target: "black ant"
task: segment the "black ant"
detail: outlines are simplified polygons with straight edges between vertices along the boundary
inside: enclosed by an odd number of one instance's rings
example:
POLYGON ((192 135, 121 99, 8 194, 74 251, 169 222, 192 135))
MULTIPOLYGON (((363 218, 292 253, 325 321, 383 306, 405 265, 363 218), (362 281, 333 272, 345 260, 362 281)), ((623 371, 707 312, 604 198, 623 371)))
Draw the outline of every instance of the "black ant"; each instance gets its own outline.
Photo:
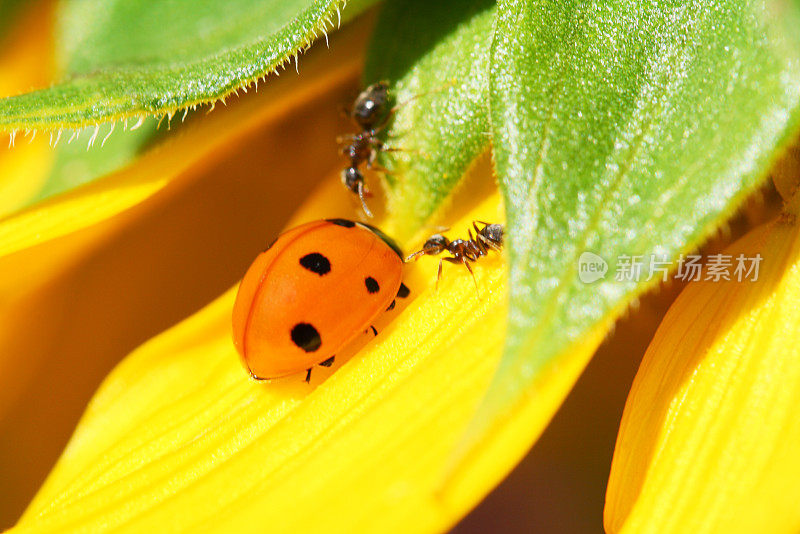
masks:
POLYGON ((473 228, 476 232, 473 237, 472 228, 468 232, 468 240, 458 239, 451 241, 445 236, 441 234, 435 234, 426 241, 420 250, 408 256, 404 261, 408 262, 414 260, 423 255, 437 255, 445 252, 452 255, 440 259, 437 277, 437 287, 442 275, 443 260, 456 264, 463 264, 471 274, 477 290, 478 286, 470 262, 476 262, 480 257, 488 255, 489 251, 501 251, 504 241, 504 226, 500 224, 493 224, 480 221, 473 221, 473 228), (484 225, 479 229, 478 224, 484 225))
POLYGON ((377 168, 374 163, 378 152, 386 150, 382 141, 376 137, 386 125, 396 108, 387 109, 389 103, 388 82, 382 81, 370 85, 358 95, 348 115, 357 125, 362 130, 358 133, 350 135, 340 139, 347 139, 351 142, 341 150, 349 159, 349 165, 342 171, 342 183, 352 192, 358 194, 363 208, 368 217, 374 217, 369 209, 365 200, 369 193, 365 185, 364 177, 359 167, 365 162, 368 169, 377 168))
MULTIPOLYGON (((346 188, 359 196, 365 214, 369 217, 374 217, 365 200, 370 194, 365 184, 364 177, 360 169, 361 163, 366 163, 366 168, 388 173, 386 169, 375 164, 375 160, 379 152, 387 152, 404 151, 400 148, 388 148, 377 136, 387 125, 394 113, 403 106, 418 98, 442 90, 436 89, 418 94, 403 102, 390 107, 389 82, 379 81, 369 86, 358 95, 347 115, 361 129, 359 133, 339 137, 340 142, 347 140, 349 144, 342 149, 342 153, 349 158, 349 164, 342 172, 342 181, 346 188)), ((445 87, 451 86, 452 82, 445 87)))

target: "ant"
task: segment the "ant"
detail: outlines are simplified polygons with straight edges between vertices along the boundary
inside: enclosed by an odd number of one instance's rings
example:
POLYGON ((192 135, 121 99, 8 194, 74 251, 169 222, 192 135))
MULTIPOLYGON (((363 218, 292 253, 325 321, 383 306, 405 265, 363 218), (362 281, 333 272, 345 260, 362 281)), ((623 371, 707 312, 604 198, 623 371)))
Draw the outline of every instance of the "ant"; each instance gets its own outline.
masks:
MULTIPOLYGON (((347 115, 359 128, 361 132, 339 137, 338 141, 350 141, 341 151, 349 160, 349 164, 342 172, 342 181, 346 188, 359 196, 365 214, 369 217, 374 217, 365 200, 370 194, 365 184, 364 177, 360 169, 361 164, 365 162, 368 169, 388 173, 388 170, 375 164, 375 160, 379 152, 390 152, 403 151, 402 147, 387 148, 378 135, 387 125, 390 119, 398 109, 418 98, 443 89, 436 89, 418 94, 403 102, 390 107, 389 81, 380 81, 370 85, 358 95, 347 115)), ((453 82, 444 87, 452 86, 453 82)))
POLYGON ((480 221, 473 221, 473 228, 476 232, 473 237, 472 228, 468 232, 468 240, 458 239, 451 241, 445 236, 441 234, 435 234, 426 241, 420 250, 408 256, 404 261, 408 262, 414 260, 423 255, 437 255, 445 252, 452 255, 440 259, 436 283, 437 287, 442 275, 443 260, 456 264, 463 264, 471 274, 477 290, 478 286, 470 262, 476 262, 480 257, 488 255, 489 251, 501 251, 504 241, 504 226, 500 224, 493 224, 480 221), (479 229, 478 224, 484 225, 479 229))
POLYGON ((359 196, 364 211, 369 218, 374 217, 365 200, 369 193, 365 185, 364 176, 359 168, 362 163, 366 163, 368 169, 386 170, 373 165, 378 152, 392 150, 384 148, 384 143, 377 137, 395 111, 396 107, 387 109, 389 102, 389 84, 385 81, 380 81, 369 86, 358 95, 348 115, 362 131, 346 136, 339 140, 349 139, 350 143, 342 149, 342 153, 349 158, 349 165, 342 172, 342 181, 346 188, 359 196))

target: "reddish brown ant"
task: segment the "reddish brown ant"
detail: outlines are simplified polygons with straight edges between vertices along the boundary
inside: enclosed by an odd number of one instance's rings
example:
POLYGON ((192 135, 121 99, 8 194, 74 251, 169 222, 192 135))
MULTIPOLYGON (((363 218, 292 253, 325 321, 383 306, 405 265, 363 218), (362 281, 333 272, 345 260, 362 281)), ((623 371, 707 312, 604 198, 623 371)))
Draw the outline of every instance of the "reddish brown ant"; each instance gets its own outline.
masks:
POLYGON ((475 262, 481 257, 487 255, 489 251, 501 251, 504 241, 504 226, 500 224, 493 224, 480 221, 473 221, 473 228, 476 232, 473 237, 472 228, 468 232, 468 240, 458 239, 451 241, 445 236, 441 234, 435 234, 426 241, 420 250, 408 256, 404 261, 408 262, 424 255, 436 255, 446 252, 452 256, 440 259, 437 276, 437 288, 442 275, 443 260, 456 264, 463 264, 471 274, 477 290, 478 286, 470 263, 475 262), (479 229, 478 224, 484 225, 479 229))

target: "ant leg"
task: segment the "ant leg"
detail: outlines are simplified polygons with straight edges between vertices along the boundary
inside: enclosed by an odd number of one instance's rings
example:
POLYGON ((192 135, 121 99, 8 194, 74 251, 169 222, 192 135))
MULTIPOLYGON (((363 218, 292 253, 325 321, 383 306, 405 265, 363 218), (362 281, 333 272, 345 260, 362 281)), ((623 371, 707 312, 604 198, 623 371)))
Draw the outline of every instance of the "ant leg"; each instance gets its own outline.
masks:
POLYGON ((392 175, 396 174, 396 173, 386 168, 381 165, 375 163, 377 155, 377 151, 373 151, 370 156, 366 162, 366 166, 368 169, 388 175, 392 175))
POLYGON ((408 297, 410 293, 410 289, 403 283, 401 283, 397 293, 397 297, 402 298, 406 298, 408 297))
POLYGON ((388 175, 392 175, 396 173, 387 169, 381 165, 375 163, 377 156, 377 151, 373 150, 366 162, 366 167, 368 169, 388 175))
POLYGON ((502 247, 500 246, 495 242, 484 237, 481 239, 483 239, 485 246, 494 251, 499 252, 502 250, 502 247))
POLYGON ((386 310, 389 311, 393 310, 396 306, 396 300, 398 298, 405 299, 410 295, 410 291, 408 287, 403 283, 401 283, 396 295, 396 299, 394 300, 392 302, 386 310))
POLYGON ((306 378, 305 376, 305 381, 306 383, 310 383, 311 374, 312 368, 308 368, 307 371, 306 378))
POLYGON ((391 171, 382 166, 373 164, 372 166, 368 165, 368 167, 371 170, 382 173, 386 175, 392 175, 397 174, 393 171, 391 171))
POLYGON ((363 209, 365 213, 369 218, 373 218, 373 214, 370 210, 366 203, 365 196, 368 192, 365 189, 363 182, 358 182, 358 193, 363 209))
POLYGON ((325 367, 329 367, 334 363, 335 357, 336 356, 331 356, 331 357, 322 362, 321 361, 318 365, 325 367))
POLYGON ((379 133, 384 131, 389 125, 391 119, 395 111, 390 110, 387 114, 383 121, 370 130, 369 131, 369 137, 375 141, 380 142, 376 137, 379 133))
POLYGON ((371 136, 375 136, 382 131, 387 128, 393 116, 403 107, 417 99, 424 96, 442 91, 455 85, 457 80, 451 80, 451 81, 439 87, 414 95, 405 101, 396 103, 386 114, 381 123, 371 130, 371 136))
POLYGON ((267 378, 263 378, 258 376, 255 374, 248 368, 248 371, 251 378, 255 380, 260 382, 269 380, 267 378))
POLYGON ((419 150, 400 147, 387 147, 383 141, 376 137, 383 127, 379 127, 370 131, 368 136, 370 145, 374 151, 372 158, 373 160, 377 152, 404 152, 418 154, 422 153, 419 150))
POLYGON ((439 263, 437 277, 435 288, 438 293, 438 288, 442 275, 443 260, 446 259, 450 259, 448 258, 442 258, 439 263))
POLYGON ((385 153, 395 152, 399 152, 403 153, 412 154, 427 160, 430 159, 430 154, 427 153, 421 150, 407 148, 396 146, 392 147, 384 147, 378 150, 385 153))
POLYGON ((469 263, 466 259, 465 260, 464 258, 463 263, 470 273, 472 277, 475 286, 476 292, 477 295, 479 299, 481 298, 479 289, 474 273, 469 263))
POLYGON ((372 138, 370 140, 370 145, 372 149, 367 159, 366 164, 367 168, 372 169, 374 168, 376 159, 377 159, 378 152, 383 150, 383 143, 376 139, 372 138))
POLYGON ((477 238, 473 236, 472 229, 468 229, 468 242, 476 244, 477 250, 477 254, 475 254, 475 257, 468 258, 476 262, 478 256, 482 256, 487 254, 487 250, 485 244, 484 244, 480 234, 477 234, 477 238))
POLYGON ((424 96, 442 91, 447 88, 451 87, 456 84, 456 80, 452 80, 449 82, 439 87, 414 95, 406 100, 405 101, 396 103, 386 114, 381 123, 371 130, 372 136, 376 135, 387 128, 393 116, 403 107, 417 99, 424 96))
POLYGON ((389 114, 390 115, 396 112, 403 107, 407 105, 415 100, 428 95, 437 93, 445 90, 454 86, 457 80, 451 80, 451 81, 443 85, 421 93, 419 93, 410 97, 406 100, 402 102, 397 103, 394 107, 390 109, 389 114))
POLYGON ((382 173, 386 175, 393 175, 397 172, 391 171, 383 166, 376 163, 378 152, 385 151, 392 151, 388 149, 384 150, 382 146, 377 148, 373 147, 370 155, 366 162, 367 169, 382 173))
MULTIPOLYGON (((481 235, 480 230, 477 225, 480 221, 477 221, 473 220, 472 223, 472 227, 475 231, 477 236, 479 236, 481 235)), ((481 224, 483 224, 482 221, 481 224)))
POLYGON ((472 229, 468 230, 470 241, 475 242, 482 255, 487 255, 489 248, 493 248, 492 244, 481 234, 479 230, 475 221, 473 221, 473 227, 476 233, 473 240, 472 229))
POLYGON ((501 246, 500 246, 495 242, 485 236, 481 232, 483 229, 478 229, 477 224, 484 224, 484 229, 492 224, 481 221, 473 221, 473 227, 476 231, 476 241, 483 245, 482 248, 488 252, 488 250, 493 250, 498 252, 502 250, 501 246))
POLYGON ((343 134, 336 137, 336 141, 339 145, 340 144, 347 142, 351 142, 356 139, 356 134, 343 134))
POLYGON ((410 149, 401 147, 383 147, 379 149, 376 149, 382 152, 403 152, 413 154, 422 154, 422 152, 418 150, 414 149, 410 149))

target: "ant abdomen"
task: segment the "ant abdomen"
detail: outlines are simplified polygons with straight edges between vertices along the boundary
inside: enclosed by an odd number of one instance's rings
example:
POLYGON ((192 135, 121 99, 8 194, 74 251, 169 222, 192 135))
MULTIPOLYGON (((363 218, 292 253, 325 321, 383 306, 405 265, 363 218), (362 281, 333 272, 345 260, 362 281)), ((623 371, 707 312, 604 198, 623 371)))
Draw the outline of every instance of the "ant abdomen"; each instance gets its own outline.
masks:
POLYGON ((354 102, 350 116, 362 130, 371 130, 380 125, 388 118, 389 109, 388 108, 388 84, 385 80, 368 86, 365 90, 360 93, 354 102))
POLYGON ((373 215, 366 203, 365 198, 371 195, 366 188, 364 177, 358 168, 354 166, 350 166, 342 171, 342 182, 348 190, 358 195, 362 203, 362 207, 367 216, 372 217, 373 215))

